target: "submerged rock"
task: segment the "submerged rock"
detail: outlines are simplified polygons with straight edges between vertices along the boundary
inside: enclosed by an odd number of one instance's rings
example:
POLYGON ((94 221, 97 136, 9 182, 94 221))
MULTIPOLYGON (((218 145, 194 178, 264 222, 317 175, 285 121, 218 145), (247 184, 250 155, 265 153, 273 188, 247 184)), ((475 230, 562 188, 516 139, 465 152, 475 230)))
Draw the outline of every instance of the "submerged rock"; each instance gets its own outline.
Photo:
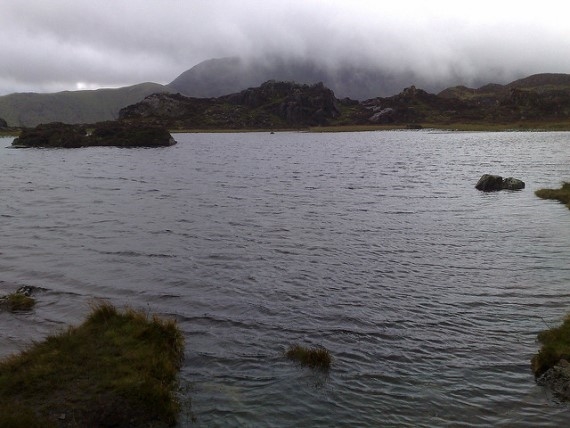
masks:
POLYGON ((520 190, 525 188, 525 183, 518 179, 511 177, 505 178, 504 180, 502 176, 487 174, 483 174, 477 183, 475 187, 479 190, 489 192, 493 191, 508 190, 520 190))
POLYGON ((13 141, 12 147, 46 147, 73 148, 91 146, 143 147, 153 147, 170 146, 176 143, 166 128, 148 125, 137 125, 116 121, 108 122, 100 122, 89 126, 65 124, 57 122, 39 125, 34 128, 23 130, 20 136, 13 141))
POLYGON ((547 387, 559 398, 566 401, 570 401, 570 364, 567 360, 561 359, 557 364, 546 371, 537 381, 538 384, 547 387))

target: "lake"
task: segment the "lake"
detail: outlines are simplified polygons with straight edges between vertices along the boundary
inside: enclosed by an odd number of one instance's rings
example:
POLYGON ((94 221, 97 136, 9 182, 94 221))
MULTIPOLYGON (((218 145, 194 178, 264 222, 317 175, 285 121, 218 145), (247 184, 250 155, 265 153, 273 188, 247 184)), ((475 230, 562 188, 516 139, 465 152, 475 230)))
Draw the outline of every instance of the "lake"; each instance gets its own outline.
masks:
POLYGON ((0 357, 18 351, 31 342, 83 320, 96 298, 176 318, 186 337, 186 357, 181 374, 183 410, 179 426, 268 426, 272 427, 385 426, 562 426, 570 420, 570 408, 534 382, 529 360, 539 348, 535 334, 560 322, 570 308, 570 211, 560 203, 538 199, 533 192, 540 187, 557 187, 570 177, 570 133, 511 132, 505 133, 440 132, 424 130, 350 133, 297 133, 175 134, 177 146, 155 149, 86 148, 82 149, 9 149, 11 138, 0 139, 0 293, 25 285, 39 286, 35 311, 23 314, 0 313, 0 357), (335 358, 328 374, 303 368, 284 358, 284 351, 293 344, 327 347, 335 358), (473 187, 483 172, 516 177, 528 184, 521 192, 480 193, 473 187))

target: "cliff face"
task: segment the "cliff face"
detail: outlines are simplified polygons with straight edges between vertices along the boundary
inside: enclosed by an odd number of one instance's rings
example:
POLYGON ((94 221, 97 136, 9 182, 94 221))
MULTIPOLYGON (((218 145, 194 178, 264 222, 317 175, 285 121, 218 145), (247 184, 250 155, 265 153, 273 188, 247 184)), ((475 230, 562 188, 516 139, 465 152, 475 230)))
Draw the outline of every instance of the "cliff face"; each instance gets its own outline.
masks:
POLYGON ((227 129, 297 127, 326 125, 340 115, 340 106, 332 91, 321 84, 311 85, 302 85, 290 82, 282 82, 268 81, 260 86, 217 98, 195 98, 185 97, 179 94, 155 94, 147 97, 142 101, 121 110, 119 116, 121 120, 132 121, 143 120, 165 126, 192 129, 222 128, 227 129))

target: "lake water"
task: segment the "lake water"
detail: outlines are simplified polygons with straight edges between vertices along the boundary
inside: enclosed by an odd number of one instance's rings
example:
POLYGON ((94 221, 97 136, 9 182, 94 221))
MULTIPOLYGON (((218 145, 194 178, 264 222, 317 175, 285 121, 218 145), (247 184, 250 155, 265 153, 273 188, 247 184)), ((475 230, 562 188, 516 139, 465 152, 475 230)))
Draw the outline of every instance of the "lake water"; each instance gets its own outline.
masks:
POLYGON ((536 198, 534 189, 558 186, 570 177, 570 133, 477 133, 414 131, 329 134, 301 133, 176 134, 177 146, 157 149, 86 148, 9 150, 10 139, 0 139, 0 292, 12 291, 21 284, 40 286, 35 311, 25 314, 0 313, 0 356, 16 352, 31 342, 83 320, 94 297, 176 318, 186 337, 186 358, 181 374, 184 407, 179 426, 411 426, 563 426, 570 421, 570 408, 536 384, 528 364, 537 349, 536 334, 550 325, 557 325, 570 308, 570 211, 561 204, 536 198), (293 343, 329 348, 335 361, 328 375, 302 368, 283 358, 284 350, 293 343), (473 187, 483 172, 523 178, 528 188, 518 192, 481 193, 473 187))

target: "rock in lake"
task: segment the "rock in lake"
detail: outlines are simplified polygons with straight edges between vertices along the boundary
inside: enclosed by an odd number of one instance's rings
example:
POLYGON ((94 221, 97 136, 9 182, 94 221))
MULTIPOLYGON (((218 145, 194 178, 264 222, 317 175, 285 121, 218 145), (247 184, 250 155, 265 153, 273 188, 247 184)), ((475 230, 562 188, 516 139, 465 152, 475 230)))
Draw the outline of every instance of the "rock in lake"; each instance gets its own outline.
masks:
POLYGON ((520 190, 525 188, 525 183, 519 179, 513 178, 514 177, 509 177, 503 180, 503 189, 510 190, 520 190))
POLYGON ((101 122, 91 125, 74 125, 59 123, 42 124, 32 129, 24 129, 19 137, 12 142, 12 147, 48 147, 73 148, 91 146, 143 147, 157 147, 170 146, 176 143, 168 131, 163 127, 140 124, 136 125, 118 121, 101 122))
POLYGON ((496 175, 487 174, 483 174, 477 183, 475 187, 479 190, 487 192, 505 190, 520 190, 525 188, 525 183, 521 180, 510 177, 503 179, 503 177, 496 175))

